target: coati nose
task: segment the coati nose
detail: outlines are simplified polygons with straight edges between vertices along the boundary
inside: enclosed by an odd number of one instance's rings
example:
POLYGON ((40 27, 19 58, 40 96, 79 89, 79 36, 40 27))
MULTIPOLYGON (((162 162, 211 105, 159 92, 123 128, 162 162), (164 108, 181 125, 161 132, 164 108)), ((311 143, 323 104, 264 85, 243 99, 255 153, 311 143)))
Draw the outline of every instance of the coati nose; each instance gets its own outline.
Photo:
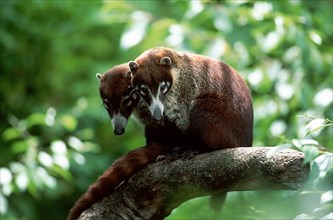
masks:
POLYGON ((160 109, 161 108, 155 108, 152 116, 153 119, 159 121, 162 119, 162 113, 160 109))
POLYGON ((111 123, 114 130, 114 134, 116 135, 120 135, 124 134, 126 125, 127 123, 127 118, 126 118, 120 114, 117 114, 113 116, 111 120, 111 123))
POLYGON ((114 130, 114 134, 117 135, 123 135, 121 134, 125 133, 125 129, 122 127, 116 127, 114 130))

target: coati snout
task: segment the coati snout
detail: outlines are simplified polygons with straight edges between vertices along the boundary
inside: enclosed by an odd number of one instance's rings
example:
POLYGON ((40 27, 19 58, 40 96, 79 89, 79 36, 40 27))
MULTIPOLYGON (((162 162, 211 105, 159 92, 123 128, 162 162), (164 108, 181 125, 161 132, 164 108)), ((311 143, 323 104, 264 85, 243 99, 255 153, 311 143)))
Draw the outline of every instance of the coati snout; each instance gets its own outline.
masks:
POLYGON ((123 135, 121 134, 125 133, 125 128, 127 124, 128 120, 128 118, 126 118, 120 114, 115 116, 111 119, 111 123, 114 130, 114 134, 117 135, 123 135))

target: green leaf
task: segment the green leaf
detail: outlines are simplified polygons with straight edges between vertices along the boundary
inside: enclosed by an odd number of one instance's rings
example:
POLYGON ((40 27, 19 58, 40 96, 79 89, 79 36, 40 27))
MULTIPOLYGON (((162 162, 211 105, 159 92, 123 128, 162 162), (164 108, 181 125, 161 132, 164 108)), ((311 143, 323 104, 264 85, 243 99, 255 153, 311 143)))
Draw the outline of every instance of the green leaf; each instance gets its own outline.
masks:
POLYGON ((271 148, 267 154, 267 157, 271 157, 272 156, 276 153, 282 150, 286 149, 290 149, 292 146, 293 145, 286 143, 288 144, 282 144, 275 147, 272 147, 272 150, 271 148))
POLYGON ((6 129, 3 133, 2 136, 5 141, 9 141, 13 139, 21 137, 21 132, 16 128, 10 128, 6 129))
MULTIPOLYGON (((333 206, 331 203, 326 203, 321 206, 315 209, 314 210, 313 212, 318 215, 322 213, 328 213, 332 212, 333 206)), ((328 218, 320 218, 323 219, 330 219, 328 218)))
POLYGON ((310 220, 314 219, 314 216, 309 215, 304 213, 302 213, 298 215, 293 219, 296 220, 310 220))
POLYGON ((307 164, 308 163, 318 156, 319 154, 319 149, 317 147, 308 145, 303 147, 303 151, 305 155, 304 159, 303 164, 307 164))
POLYGON ((333 190, 329 190, 327 191, 321 195, 321 204, 328 203, 333 201, 333 190))
POLYGON ((69 115, 63 115, 60 120, 61 124, 69 131, 72 131, 76 129, 78 121, 77 123, 77 121, 73 116, 69 115))
POLYGON ((305 128, 307 131, 307 135, 314 132, 319 131, 324 127, 326 121, 325 119, 318 118, 311 120, 305 127, 305 128))
POLYGON ((67 170, 64 169, 59 166, 53 166, 52 169, 52 171, 56 173, 56 174, 61 176, 62 177, 67 180, 70 180, 72 177, 71 173, 67 170))
POLYGON ((27 128, 29 128, 36 125, 43 125, 47 124, 45 122, 45 115, 41 113, 35 113, 31 115, 25 120, 26 122, 27 128))
POLYGON ((1 215, 5 215, 7 213, 8 209, 8 202, 6 198, 6 197, 3 196, 1 192, 0 195, 0 213, 1 215))
POLYGON ((319 172, 319 177, 323 178, 330 172, 332 172, 333 166, 333 154, 331 153, 326 153, 322 155, 321 155, 314 160, 314 164, 315 162, 318 166, 319 172))
POLYGON ((29 146, 27 142, 28 141, 22 140, 20 141, 18 141, 16 142, 11 145, 10 149, 14 154, 23 153, 27 151, 29 146))

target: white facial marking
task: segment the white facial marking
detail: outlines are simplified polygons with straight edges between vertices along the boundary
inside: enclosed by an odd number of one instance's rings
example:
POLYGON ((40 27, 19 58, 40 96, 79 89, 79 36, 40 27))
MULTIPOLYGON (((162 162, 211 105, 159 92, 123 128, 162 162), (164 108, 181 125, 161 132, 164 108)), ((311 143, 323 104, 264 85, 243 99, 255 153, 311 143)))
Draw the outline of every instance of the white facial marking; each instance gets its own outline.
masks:
POLYGON ((157 107, 158 108, 161 110, 161 115, 163 115, 164 107, 163 103, 161 102, 159 98, 160 94, 160 90, 161 84, 160 85, 156 96, 155 98, 152 94, 151 96, 152 98, 152 102, 149 108, 153 116, 154 112, 154 111, 157 107))

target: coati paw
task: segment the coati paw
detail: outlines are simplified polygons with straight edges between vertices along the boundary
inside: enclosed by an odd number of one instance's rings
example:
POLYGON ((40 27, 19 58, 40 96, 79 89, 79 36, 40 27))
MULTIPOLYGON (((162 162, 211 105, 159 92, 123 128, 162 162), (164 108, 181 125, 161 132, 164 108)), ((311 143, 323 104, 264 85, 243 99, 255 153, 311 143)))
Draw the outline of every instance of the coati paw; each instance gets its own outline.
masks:
POLYGON ((171 152, 167 154, 163 155, 159 155, 156 160, 157 162, 160 161, 166 160, 167 161, 173 161, 178 159, 181 158, 183 153, 184 153, 180 147, 176 147, 174 148, 173 148, 171 152))
POLYGON ((199 154, 199 151, 190 150, 186 150, 181 156, 182 159, 191 159, 195 156, 199 154))
POLYGON ((156 162, 167 160, 165 161, 173 161, 179 159, 191 159, 198 154, 199 154, 199 151, 196 151, 191 149, 185 150, 179 147, 174 147, 171 152, 167 154, 163 155, 159 155, 156 159, 156 162))
POLYGON ((160 155, 156 158, 156 162, 159 162, 165 160, 166 156, 167 155, 160 155))

